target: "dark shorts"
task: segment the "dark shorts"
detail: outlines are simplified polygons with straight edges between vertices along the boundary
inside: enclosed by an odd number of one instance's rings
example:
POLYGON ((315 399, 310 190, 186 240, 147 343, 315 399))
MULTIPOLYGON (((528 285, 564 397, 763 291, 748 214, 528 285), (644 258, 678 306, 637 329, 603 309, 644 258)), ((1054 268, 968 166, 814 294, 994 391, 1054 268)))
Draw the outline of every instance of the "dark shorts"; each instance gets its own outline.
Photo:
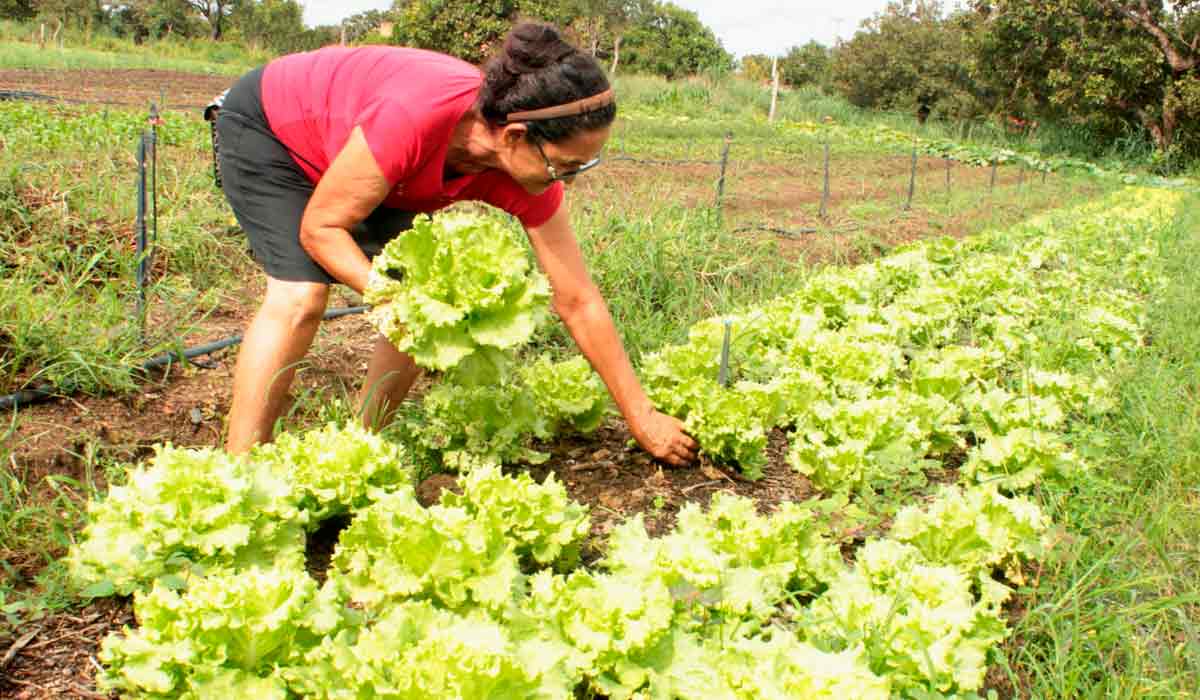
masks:
MULTIPOLYGON (((246 233, 255 259, 270 277, 281 280, 332 284, 337 281, 310 257, 299 242, 300 223, 314 187, 286 148, 270 130, 261 101, 262 67, 243 76, 231 89, 220 109, 216 124, 220 144, 219 159, 221 185, 241 227, 246 233)), ((411 226, 414 214, 381 206, 350 233, 368 258, 374 257, 388 241, 411 226)))

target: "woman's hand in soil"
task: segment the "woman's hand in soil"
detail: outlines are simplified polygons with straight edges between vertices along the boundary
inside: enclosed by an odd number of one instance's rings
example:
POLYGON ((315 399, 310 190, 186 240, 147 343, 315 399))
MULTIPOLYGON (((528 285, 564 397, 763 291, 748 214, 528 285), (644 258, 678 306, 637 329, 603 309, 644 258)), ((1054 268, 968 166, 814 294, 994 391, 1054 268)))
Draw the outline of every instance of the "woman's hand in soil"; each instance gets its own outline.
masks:
POLYGON ((631 432, 640 445, 655 458, 676 466, 684 466, 694 460, 698 446, 695 440, 685 432, 683 424, 679 419, 662 413, 652 408, 630 423, 631 432))

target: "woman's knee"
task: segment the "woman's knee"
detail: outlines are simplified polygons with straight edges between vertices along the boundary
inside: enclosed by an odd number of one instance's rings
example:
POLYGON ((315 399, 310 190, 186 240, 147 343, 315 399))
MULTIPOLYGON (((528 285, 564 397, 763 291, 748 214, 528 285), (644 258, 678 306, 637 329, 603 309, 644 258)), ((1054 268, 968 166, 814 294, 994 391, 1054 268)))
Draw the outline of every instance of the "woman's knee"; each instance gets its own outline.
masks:
POLYGON ((285 323, 293 327, 301 327, 319 323, 322 319, 328 302, 329 286, 324 284, 304 282, 290 282, 268 278, 267 292, 259 313, 265 315, 273 321, 285 323))

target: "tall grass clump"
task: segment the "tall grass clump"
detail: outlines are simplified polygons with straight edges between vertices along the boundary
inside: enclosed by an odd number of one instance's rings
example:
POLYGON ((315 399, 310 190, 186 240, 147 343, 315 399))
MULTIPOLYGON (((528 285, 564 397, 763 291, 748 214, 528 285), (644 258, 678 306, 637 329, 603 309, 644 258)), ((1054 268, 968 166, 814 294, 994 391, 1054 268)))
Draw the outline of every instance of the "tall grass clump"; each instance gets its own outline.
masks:
MULTIPOLYGON (((775 241, 732 233, 722 225, 715 209, 674 206, 643 215, 621 213, 614 208, 578 215, 576 229, 592 277, 600 289, 634 363, 644 353, 685 339, 688 328, 698 320, 762 302, 802 283, 804 267, 779 255, 775 241)), ((561 324, 547 324, 540 337, 540 346, 573 347, 561 324)))

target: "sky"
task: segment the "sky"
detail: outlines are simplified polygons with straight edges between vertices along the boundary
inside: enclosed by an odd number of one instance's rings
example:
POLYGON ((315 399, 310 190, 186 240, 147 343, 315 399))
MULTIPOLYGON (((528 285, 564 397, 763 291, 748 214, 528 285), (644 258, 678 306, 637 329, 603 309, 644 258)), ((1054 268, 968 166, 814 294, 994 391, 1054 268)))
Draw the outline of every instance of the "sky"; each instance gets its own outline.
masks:
MULTIPOLYGON (((814 39, 829 46, 838 38, 846 39, 851 37, 862 21, 883 10, 888 0, 843 0, 820 2, 811 0, 673 0, 676 4, 696 12, 702 21, 712 28, 726 49, 738 56, 750 53, 783 54, 790 46, 803 44, 814 39)), ((305 7, 305 20, 308 25, 335 24, 347 16, 370 9, 385 9, 391 5, 390 0, 300 0, 305 7)))

